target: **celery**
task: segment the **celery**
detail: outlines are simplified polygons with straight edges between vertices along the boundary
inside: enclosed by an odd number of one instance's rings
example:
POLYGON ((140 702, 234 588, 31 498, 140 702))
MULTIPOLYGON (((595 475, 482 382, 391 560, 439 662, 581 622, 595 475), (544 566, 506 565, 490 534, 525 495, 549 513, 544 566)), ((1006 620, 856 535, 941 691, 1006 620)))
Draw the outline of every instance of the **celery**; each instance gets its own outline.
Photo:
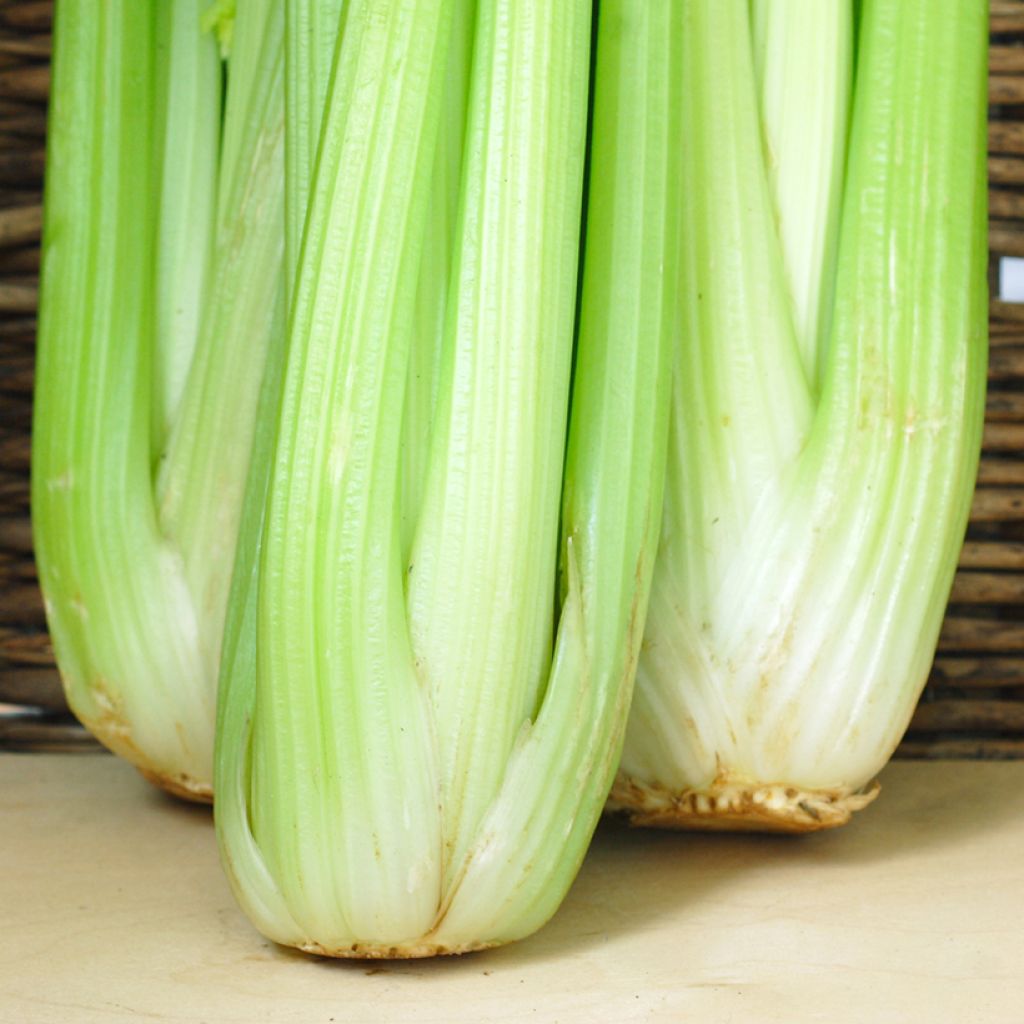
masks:
POLYGON ((59 665, 73 710, 100 739, 165 787, 185 795, 210 796, 215 694, 223 620, 263 364, 269 340, 283 328, 283 21, 270 1, 243 3, 234 24, 221 146, 220 65, 213 37, 197 30, 207 4, 193 0, 165 7, 68 2, 58 5, 47 190, 33 471, 33 520, 42 583, 59 665))
POLYGON ((262 545, 243 533, 237 571, 243 582, 255 571, 253 590, 238 588, 238 600, 251 595, 250 619, 228 624, 217 763, 217 821, 228 874, 242 903, 264 931, 280 941, 332 947, 351 944, 354 930, 401 940, 407 920, 430 916, 431 822, 437 815, 426 754, 427 724, 405 639, 394 503, 398 438, 414 280, 427 196, 421 182, 431 163, 450 0, 381 6, 354 0, 345 6, 297 270, 284 386, 272 444, 263 449, 268 490, 263 523, 257 507, 248 525, 263 532, 262 545), (254 571, 240 561, 243 550, 260 560, 254 571), (399 889, 385 885, 389 873, 403 880, 399 889), (405 885, 419 876, 425 883, 408 893, 405 885))
POLYGON ((672 329, 669 281, 679 219, 666 215, 677 103, 670 68, 672 3, 607 3, 602 18, 588 245, 560 542, 558 521, 575 305, 590 27, 586 0, 481 0, 475 32, 456 249, 425 495, 408 565, 401 560, 400 430, 411 343, 424 344, 415 314, 453 7, 451 0, 383 5, 377 0, 353 0, 346 8, 313 182, 292 312, 285 388, 275 416, 258 439, 228 621, 219 708, 216 815, 223 859, 238 899, 264 934, 304 949, 344 956, 413 956, 478 948, 522 937, 550 917, 577 869, 615 769, 655 549, 667 404, 666 340, 672 329), (558 552, 564 578, 556 631, 551 603, 558 552))
POLYGON ((56 11, 54 66, 49 133, 33 449, 32 497, 34 540, 51 635, 71 708, 108 746, 130 759, 184 780, 193 778, 195 737, 209 734, 209 704, 195 684, 201 675, 194 640, 197 626, 178 558, 159 533, 151 486, 150 445, 154 335, 154 239, 158 213, 153 138, 155 17, 149 4, 60 3, 56 11), (174 709, 170 720, 157 707, 174 709))
POLYGON ((511 750, 524 721, 536 710, 550 668, 552 610, 575 300, 585 128, 589 31, 578 1, 556 11, 551 4, 480 4, 467 130, 466 161, 450 321, 443 352, 437 418, 423 501, 410 554, 408 605, 412 648, 429 700, 439 753, 439 785, 444 824, 444 884, 449 887, 502 780, 511 750))
POLYGON ((176 1, 157 5, 156 44, 157 48, 154 144, 160 185, 158 223, 156 227, 154 387, 152 441, 154 455, 163 451, 177 416, 198 337, 212 259, 222 110, 222 65, 215 55, 213 38, 203 31, 199 14, 205 3, 176 1))
POLYGON ((796 336, 808 380, 817 389, 829 325, 826 318, 831 308, 831 288, 834 277, 852 75, 852 12, 849 0, 754 0, 752 7, 755 69, 758 80, 767 174, 782 247, 796 336))
POLYGON ((403 417, 401 476, 402 551, 404 559, 408 555, 423 499, 430 454, 432 432, 440 384, 441 356, 453 267, 462 168, 477 0, 457 0, 442 102, 442 113, 433 165, 427 223, 419 272, 403 417))
MULTIPOLYGON (((987 308, 985 200, 986 11, 978 0, 865 0, 859 13, 857 63, 834 283, 823 285, 829 324, 820 373, 807 373, 794 317, 795 277, 786 273, 786 224, 775 230, 772 193, 757 138, 757 89, 746 0, 686 0, 685 7, 686 137, 682 299, 686 312, 674 380, 669 467, 661 544, 630 724, 612 806, 630 810, 639 822, 702 826, 814 829, 841 823, 873 797, 872 779, 895 748, 927 675, 966 524, 978 455, 984 400, 987 308)), ((847 46, 832 32, 820 72, 830 84, 847 46)), ((805 190, 822 217, 827 180, 805 190)), ((772 99, 799 113, 808 98, 790 93, 772 99)))
POLYGON ((284 5, 286 24, 286 106, 288 129, 286 133, 286 172, 288 212, 286 221, 288 292, 290 296, 298 261, 310 190, 310 184, 315 163, 332 62, 344 4, 343 0, 288 0, 284 5))

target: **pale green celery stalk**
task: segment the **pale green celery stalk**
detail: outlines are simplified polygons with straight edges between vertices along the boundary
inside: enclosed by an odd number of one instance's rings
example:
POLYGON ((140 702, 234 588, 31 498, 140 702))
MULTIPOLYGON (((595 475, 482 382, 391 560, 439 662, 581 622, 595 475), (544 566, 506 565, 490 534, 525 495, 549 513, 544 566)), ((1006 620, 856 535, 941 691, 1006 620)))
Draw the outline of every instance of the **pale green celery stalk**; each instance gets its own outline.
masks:
MULTIPOLYGON (((248 803, 252 785, 251 736, 257 644, 256 640, 260 571, 270 483, 274 467, 277 424, 285 386, 289 333, 287 328, 271 341, 261 389, 223 638, 217 719, 215 768, 220 798, 216 805, 216 826, 224 867, 235 894, 262 930, 276 937, 286 928, 297 929, 294 919, 266 865, 251 833, 248 803)), ((340 51, 343 2, 324 4, 309 0, 290 0, 286 7, 286 60, 285 87, 287 126, 285 142, 286 294, 290 296, 294 288, 335 52, 340 51)), ((340 59, 353 59, 350 47, 340 59)))
MULTIPOLYGON (((215 767, 222 798, 216 806, 216 823, 221 853, 232 888, 262 929, 274 934, 288 923, 294 926, 291 915, 266 867, 250 831, 248 800, 251 783, 251 754, 249 745, 256 664, 256 630, 262 545, 288 351, 287 328, 270 345, 261 388, 249 471, 244 498, 222 646, 215 767)), ((287 128, 285 141, 286 293, 290 297, 294 287, 335 51, 340 49, 343 2, 328 6, 309 0, 291 0, 286 7, 286 65, 285 84, 287 128)))
POLYGON ((195 738, 209 728, 195 639, 197 625, 176 553, 159 533, 151 483, 151 422, 154 327, 154 270, 158 184, 154 156, 156 16, 150 4, 81 2, 57 4, 49 129, 32 472, 33 533, 51 636, 71 707, 100 740, 134 763, 186 783, 195 774, 195 738))
POLYGON ((196 343, 212 260, 222 108, 222 68, 214 38, 200 27, 209 0, 177 0, 157 4, 157 54, 155 155, 160 191, 156 244, 155 336, 151 443, 154 456, 163 451, 176 418, 196 343))
MULTIPOLYGON (((810 432, 766 480, 755 507, 736 522, 713 517, 722 487, 715 438, 740 427, 724 394, 710 387, 707 371, 733 343, 724 319, 700 319, 697 310, 746 306, 751 317, 761 312, 732 279, 685 277, 684 302, 692 312, 677 376, 664 527, 634 705, 613 804, 632 809, 639 822, 809 829, 840 824, 874 795, 870 783, 898 742, 928 672, 968 515, 983 417, 986 347, 986 9, 976 0, 936 5, 927 0, 868 0, 863 4, 832 324, 823 388, 810 432)), ((719 55, 749 53, 742 29, 744 3, 688 4, 689 39, 719 55), (720 17, 730 28, 710 39, 692 30, 720 17)), ((710 224, 728 223, 736 203, 715 189, 729 156, 688 135, 700 159, 683 177, 688 193, 704 194, 710 224)), ((692 206, 683 222, 690 266, 725 259, 724 232, 706 231, 692 206)), ((729 59, 700 73, 687 92, 693 112, 709 122, 729 59)), ((741 255, 742 274, 758 274, 750 255, 741 255)), ((753 419, 735 443, 752 444, 753 419)), ((723 368, 738 377, 743 365, 723 368)))
MULTIPOLYGON (((258 500, 261 470, 269 482, 262 543, 244 535, 239 550, 259 559, 256 569, 240 564, 221 687, 217 820, 223 858, 237 897, 260 929, 277 941, 325 951, 358 950, 358 942, 402 943, 428 930, 438 902, 440 833, 429 719, 409 648, 395 510, 400 423, 413 309, 453 0, 350 0, 344 7, 290 314, 286 378, 272 445, 258 442, 264 465, 255 464, 250 493, 258 500)), ((247 517, 247 530, 260 528, 258 509, 247 517)))
POLYGON ((755 70, 759 87, 766 167, 782 246, 796 335, 808 379, 817 391, 829 324, 826 318, 831 309, 852 79, 852 0, 752 0, 755 70))
POLYGON ((186 3, 146 15, 149 5, 63 4, 58 11, 55 97, 50 155, 33 493, 42 575, 59 658, 72 707, 102 741, 174 793, 202 798, 210 795, 216 683, 222 622, 267 338, 282 329, 281 270, 283 243, 283 92, 281 66, 283 22, 269 2, 243 4, 234 34, 220 182, 213 184, 220 111, 217 52, 194 24, 202 5, 186 3), (198 337, 173 423, 168 418, 196 320, 175 324, 176 303, 202 303, 198 337), (192 295, 188 283, 210 246, 213 194, 218 198, 211 269, 192 295))
POLYGON ((155 7, 128 2, 64 2, 57 4, 49 133, 32 465, 33 534, 50 630, 68 699, 76 714, 111 750, 187 789, 195 785, 211 730, 212 692, 204 680, 195 640, 199 626, 178 553, 159 530, 151 485, 150 443, 154 336, 154 240, 158 223, 158 172, 154 165, 155 7))
POLYGON ((409 622, 417 666, 428 693, 439 752, 438 768, 443 825, 443 884, 450 889, 477 836, 480 822, 501 786, 512 747, 543 693, 551 662, 555 573, 576 288, 586 117, 590 6, 576 0, 556 5, 547 0, 513 3, 480 3, 470 91, 463 190, 452 297, 442 361, 437 416, 423 502, 410 557, 409 622))
MULTIPOLYGON (((678 83, 669 73, 672 3, 605 3, 601 36, 590 234, 563 515, 565 596, 551 672, 511 726, 501 721, 493 743, 513 732, 496 774, 489 746, 443 731, 434 697, 446 681, 409 649, 407 620, 416 624, 416 594, 405 608, 398 540, 396 406, 401 404, 416 280, 400 276, 420 263, 410 221, 425 222, 433 155, 425 139, 413 155, 406 152, 425 97, 440 105, 441 74, 423 65, 444 36, 438 23, 399 35, 404 19, 381 25, 365 20, 366 0, 350 8, 333 88, 303 254, 277 453, 256 443, 271 482, 269 514, 258 556, 259 508, 247 515, 226 638, 220 705, 217 820, 224 862, 240 901, 266 935, 302 948, 348 956, 411 956, 478 948, 526 935, 551 916, 576 871, 614 769, 640 636, 656 536, 667 411, 666 361, 677 220, 665 198, 675 152, 678 83), (499 777, 453 872, 455 828, 439 784, 450 740, 479 749, 468 769, 499 777), (347 85, 353 77, 378 82, 381 106, 369 109, 370 90, 353 103, 347 85), (320 302, 338 311, 330 339, 313 332, 320 302), (390 302, 361 302, 363 274, 378 282, 390 302), (397 83, 371 73, 376 62, 404 68, 397 83)), ((478 21, 455 298, 448 315, 446 426, 434 436, 434 501, 465 456, 465 428, 494 396, 477 383, 457 402, 455 386, 475 348, 507 351, 515 369, 568 361, 571 346, 589 43, 589 3, 486 1, 478 21)), ((487 564, 503 544, 509 504, 537 499, 525 474, 556 467, 538 489, 557 505, 565 424, 535 423, 537 407, 566 404, 567 373, 535 374, 519 396, 508 376, 488 426, 515 466, 506 480, 471 464, 470 521, 449 521, 427 502, 418 551, 437 541, 435 529, 461 527, 493 542, 487 559, 469 568, 461 551, 445 569, 467 581, 447 598, 458 603, 457 627, 479 633, 509 589, 487 564), (508 499, 487 507, 490 488, 505 488, 508 499)), ((515 648, 530 624, 515 606, 492 654, 521 672, 515 648)), ((494 718, 467 705, 464 736, 481 739, 494 718)), ((532 595, 545 604, 554 598, 554 561, 532 595)))
POLYGON ((328 87, 345 0, 285 0, 286 31, 286 109, 288 128, 286 135, 286 259, 287 295, 291 295, 298 262, 328 87))
POLYGON ((269 347, 284 331, 284 20, 281 6, 273 0, 249 0, 238 7, 232 29, 224 135, 225 145, 219 191, 216 249, 199 338, 178 417, 157 476, 161 533, 176 547, 195 611, 198 651, 208 716, 196 775, 211 785, 215 691, 223 627, 244 489, 253 440, 258 396, 269 347))
MULTIPOLYGON (((537 712, 515 733, 498 790, 484 810, 462 860, 447 867, 454 892, 447 891, 435 938, 449 947, 482 935, 497 943, 524 937, 545 923, 559 905, 579 867, 617 766, 642 636, 660 521, 667 431, 671 342, 676 329, 680 209, 681 18, 677 0, 602 0, 599 15, 583 288, 562 501, 560 566, 562 602, 550 670, 537 712)), ((432 676, 433 686, 454 691, 439 711, 462 702, 467 715, 456 748, 474 747, 478 761, 466 765, 471 778, 493 758, 501 724, 462 687, 462 679, 432 676)), ((482 475, 471 485, 471 530, 501 539, 506 512, 501 502, 482 526, 476 524, 488 498, 482 475)), ((476 633, 492 625, 491 613, 471 582, 456 598, 463 623, 476 633)), ((461 839, 465 823, 449 824, 448 815, 459 811, 468 818, 477 809, 466 791, 460 808, 446 807, 446 835, 461 839)), ((476 567, 505 602, 519 597, 492 573, 486 556, 476 567)), ((498 482, 511 506, 534 485, 525 478, 498 482)), ((511 304, 519 289, 513 277, 501 307, 530 322, 529 306, 511 304)), ((533 345, 549 354, 559 338, 541 323, 533 345)), ((459 642, 459 615, 440 623, 452 644, 459 642)), ((501 658, 510 650, 511 631, 494 639, 501 658)), ((511 340, 516 332, 499 319, 492 328, 511 340)), ((522 606, 508 605, 509 612, 525 624, 522 606)), ((499 404, 511 422, 523 413, 499 404)), ((534 600, 545 603, 548 589, 541 583, 534 600)), ((546 390, 550 378, 541 375, 532 386, 546 390)), ((549 70, 557 66, 555 49, 545 60, 549 70)), ((536 280, 546 282, 551 268, 544 266, 536 280)), ((473 262, 459 264, 472 275, 473 262)))
POLYGON ((444 92, 439 135, 434 158, 426 231, 417 289, 413 337, 411 342, 401 444, 401 547, 404 560, 408 557, 422 504, 429 463, 432 431, 439 389, 443 341, 456 240, 457 225, 477 0, 457 0, 444 92))

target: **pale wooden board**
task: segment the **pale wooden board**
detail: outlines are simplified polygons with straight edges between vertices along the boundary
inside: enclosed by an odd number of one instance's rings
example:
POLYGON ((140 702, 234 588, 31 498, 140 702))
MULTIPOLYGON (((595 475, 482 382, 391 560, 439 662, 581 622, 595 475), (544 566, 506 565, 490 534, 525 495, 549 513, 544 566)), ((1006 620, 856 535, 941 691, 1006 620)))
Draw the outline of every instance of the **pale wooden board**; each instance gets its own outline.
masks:
POLYGON ((1016 1024, 1024 1019, 1024 763, 898 763, 885 770, 881 798, 844 830, 800 838, 655 834, 603 826, 576 885, 558 916, 540 934, 515 946, 459 959, 391 964, 347 964, 314 959, 275 948, 257 935, 238 911, 219 870, 209 812, 175 803, 148 788, 127 766, 107 756, 5 755, 0 757, 0 1021, 21 1024, 146 1021, 220 1024, 366 1022, 453 1024, 561 1024, 695 1021, 701 1024, 826 1022, 1016 1024))

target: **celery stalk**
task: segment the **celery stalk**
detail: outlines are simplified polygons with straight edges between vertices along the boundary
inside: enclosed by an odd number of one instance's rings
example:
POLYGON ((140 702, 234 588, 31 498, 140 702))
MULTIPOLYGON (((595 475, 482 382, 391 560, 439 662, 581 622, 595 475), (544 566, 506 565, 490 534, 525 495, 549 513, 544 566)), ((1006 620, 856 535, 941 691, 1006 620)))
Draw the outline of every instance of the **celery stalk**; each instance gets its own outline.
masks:
MULTIPOLYGON (((219 667, 221 638, 258 398, 268 347, 284 328, 284 133, 283 20, 280 5, 268 0, 248 0, 236 14, 228 63, 229 86, 225 116, 225 147, 217 213, 220 220, 208 300, 181 407, 156 480, 161 531, 180 552, 189 589, 196 608, 204 679, 212 697, 219 667), (234 85, 247 82, 252 86, 248 93, 234 85)), ((212 773, 212 742, 206 750, 203 771, 208 781, 212 773)))
POLYGON ((263 931, 279 941, 331 950, 350 946, 363 935, 391 944, 426 931, 434 910, 439 842, 429 754, 429 727, 408 648, 394 506, 398 444, 415 278, 426 213, 426 178, 432 160, 452 0, 387 4, 355 0, 346 3, 297 273, 285 385, 277 419, 261 548, 245 537, 242 544, 260 558, 250 623, 241 622, 222 681, 222 722, 218 760, 218 828, 228 873, 243 904, 263 931))
POLYGON ((153 158, 155 17, 150 4, 59 3, 56 11, 33 438, 32 495, 34 541, 50 631, 68 699, 74 712, 107 746, 142 766, 165 773, 187 787, 194 783, 196 761, 210 737, 211 694, 203 689, 194 638, 198 627, 177 554, 160 535, 151 486, 150 445, 154 335, 154 240, 157 221, 157 176, 153 158))
POLYGON ((156 111, 158 120, 155 128, 156 164, 160 182, 159 218, 157 226, 153 422, 151 437, 154 455, 163 451, 177 416, 198 336, 213 255, 219 145, 222 115, 222 70, 214 38, 202 29, 202 13, 208 5, 207 0, 177 0, 157 5, 156 111))
POLYGON ((682 181, 691 201, 684 216, 683 301, 688 311, 674 381, 673 423, 664 525, 634 706, 613 803, 647 823, 808 830, 840 824, 875 795, 870 783, 899 741, 926 678, 964 533, 979 450, 984 397, 986 344, 985 7, 976 0, 865 0, 860 13, 857 67, 830 331, 811 419, 805 390, 763 385, 783 369, 797 380, 797 338, 777 310, 789 293, 763 208, 766 174, 733 148, 744 144, 749 158, 755 90, 746 2, 687 0, 687 41, 713 61, 690 57, 687 95, 689 154, 682 181), (771 424, 788 414, 797 429, 783 436, 771 424), (733 227, 742 222, 758 239, 742 244, 733 227), (766 364, 755 364, 747 349, 756 345, 766 364))
MULTIPOLYGON (((500 942, 523 937, 541 926, 556 909, 578 869, 618 761, 642 634, 659 527, 667 429, 670 356, 678 309, 674 289, 679 249, 680 15, 676 0, 603 0, 599 15, 583 285, 563 492, 560 554, 561 604, 550 667, 535 710, 513 738, 498 790, 486 807, 461 862, 449 862, 454 894, 447 895, 436 936, 447 945, 485 934, 500 942)), ((435 678, 435 686, 447 686, 472 714, 469 736, 483 767, 492 756, 485 739, 499 735, 490 709, 466 701, 460 678, 435 678)), ((465 621, 478 630, 489 623, 470 587, 459 599, 465 621)), ((461 807, 446 807, 447 814, 472 815, 474 805, 464 797, 461 807)), ((458 840, 467 825, 459 822, 445 833, 458 840)), ((509 650, 507 639, 495 638, 499 651, 509 650)), ((473 783, 478 761, 466 766, 473 783)), ((459 851, 449 838, 445 850, 459 851)))
POLYGON ((590 233, 563 510, 563 601, 552 653, 554 574, 576 282, 589 40, 588 2, 483 0, 476 26, 455 276, 445 332, 440 424, 432 439, 427 493, 409 566, 400 561, 399 432, 419 278, 452 4, 353 0, 346 9, 300 260, 284 394, 274 423, 258 441, 227 629, 219 711, 216 816, 223 859, 238 899, 264 934, 304 949, 344 956, 413 956, 478 948, 521 937, 543 924, 565 893, 598 816, 618 753, 655 548, 667 411, 669 301, 678 219, 665 216, 678 104, 670 97, 671 3, 607 3, 603 15, 599 89, 590 233), (492 657, 471 688, 417 645, 433 620, 465 664, 490 636, 492 657), (543 573, 516 563, 508 581, 497 574, 533 523, 548 534, 543 573), (492 705, 503 685, 516 695, 500 718, 492 705), (490 410, 486 431, 470 446, 467 430, 490 410), (469 372, 498 363, 493 382, 469 372), (431 593, 450 604, 442 613, 428 604, 431 593), (463 763, 472 787, 450 773, 463 763), (489 540, 484 561, 468 561, 489 540), (507 517, 517 502, 523 522, 507 517))
POLYGON ((449 887, 501 782, 507 760, 523 722, 535 711, 549 672, 559 509, 568 404, 586 118, 588 30, 581 3, 480 4, 467 125, 466 163, 449 328, 445 339, 435 431, 423 502, 410 556, 409 621, 414 654, 429 697, 440 756, 439 783, 444 825, 444 882, 449 887))
POLYGON ((226 600, 263 366, 269 339, 283 330, 283 21, 273 2, 243 3, 233 24, 221 148, 219 60, 211 38, 197 29, 205 4, 190 1, 144 14, 149 5, 58 4, 53 102, 33 472, 34 518, 42 581, 69 703, 100 739, 172 792, 210 797, 216 683, 226 600))
POLYGON ((403 419, 401 481, 402 546, 403 558, 408 556, 423 500, 440 379, 443 345, 456 239, 476 12, 477 0, 457 0, 444 90, 442 112, 432 174, 427 223, 419 274, 403 419))
POLYGON ((288 126, 286 137, 287 226, 286 239, 287 294, 290 295, 298 262, 302 235, 320 135, 321 125, 344 0, 288 0, 285 4, 287 57, 286 64, 286 110, 288 126))
POLYGON ((817 390, 829 325, 826 319, 831 307, 848 125, 848 112, 852 78, 852 9, 850 0, 754 0, 752 7, 755 68, 759 89, 767 174, 781 241, 796 335, 808 379, 817 390))

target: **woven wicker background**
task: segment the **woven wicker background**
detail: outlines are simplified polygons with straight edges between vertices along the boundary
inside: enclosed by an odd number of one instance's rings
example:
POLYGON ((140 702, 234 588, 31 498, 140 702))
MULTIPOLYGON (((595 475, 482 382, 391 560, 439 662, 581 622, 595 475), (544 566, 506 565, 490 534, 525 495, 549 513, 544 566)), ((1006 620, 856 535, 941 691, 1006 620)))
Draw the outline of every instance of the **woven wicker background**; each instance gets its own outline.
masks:
MULTIPOLYGON (((969 533, 930 682, 899 753, 905 757, 1024 757, 1024 307, 999 299, 999 265, 1002 257, 1024 257, 1024 0, 993 0, 991 7, 989 174, 992 302, 990 388, 982 465, 969 533)), ((49 644, 32 555, 28 515, 31 396, 48 69, 52 4, 35 0, 0 0, 0 749, 94 749, 96 745, 68 715, 49 644)))

